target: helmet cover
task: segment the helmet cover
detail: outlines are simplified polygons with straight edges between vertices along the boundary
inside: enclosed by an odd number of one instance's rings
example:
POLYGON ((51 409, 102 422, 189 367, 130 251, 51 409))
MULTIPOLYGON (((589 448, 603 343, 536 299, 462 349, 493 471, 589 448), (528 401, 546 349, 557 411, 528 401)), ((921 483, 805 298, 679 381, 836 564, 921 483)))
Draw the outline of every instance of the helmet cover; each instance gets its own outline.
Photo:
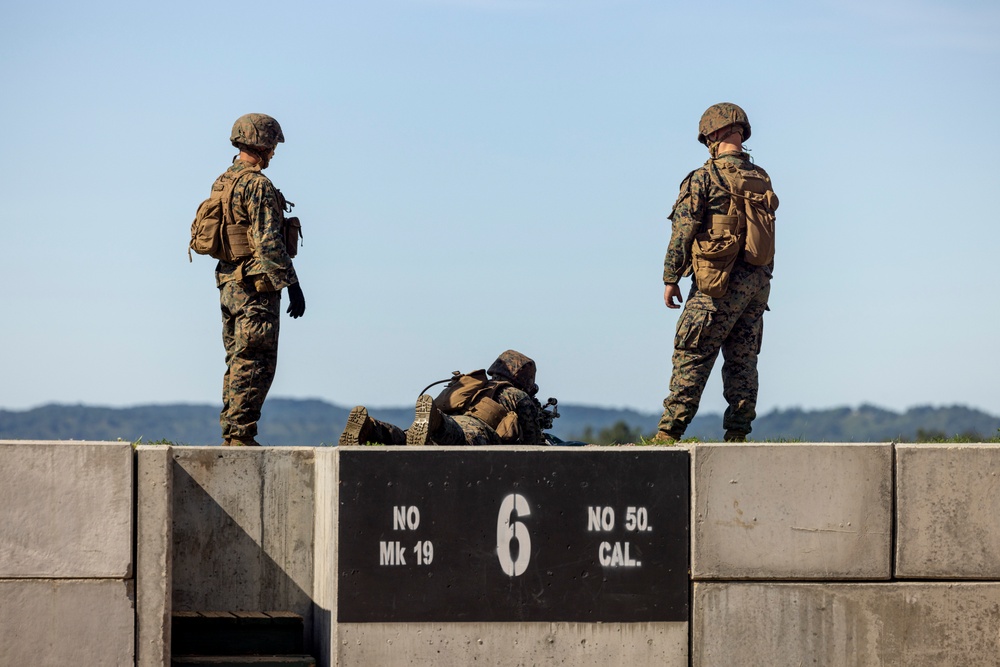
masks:
POLYGON ((699 122, 698 141, 703 144, 708 145, 708 136, 717 131, 731 125, 741 125, 743 140, 749 139, 751 132, 751 127, 747 115, 743 109, 734 103, 719 103, 708 108, 703 114, 699 122))
POLYGON ((255 148, 268 150, 275 147, 279 143, 284 143, 284 137, 279 123, 272 117, 265 114, 251 113, 242 116, 235 121, 231 134, 231 143, 235 146, 241 144, 255 148))

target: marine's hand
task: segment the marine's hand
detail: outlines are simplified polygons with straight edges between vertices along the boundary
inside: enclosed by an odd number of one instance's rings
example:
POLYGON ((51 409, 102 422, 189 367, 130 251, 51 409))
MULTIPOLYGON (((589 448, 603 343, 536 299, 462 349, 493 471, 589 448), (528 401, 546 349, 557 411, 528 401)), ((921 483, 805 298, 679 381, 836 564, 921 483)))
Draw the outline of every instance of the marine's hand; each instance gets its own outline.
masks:
POLYGON ((299 284, 295 283, 287 286, 287 289, 290 303, 286 311, 292 318, 298 318, 303 315, 306 307, 303 293, 299 284))
POLYGON ((665 284, 664 297, 664 301, 667 307, 673 309, 677 309, 683 301, 679 287, 676 283, 665 284), (676 303, 673 301, 676 299, 676 303))

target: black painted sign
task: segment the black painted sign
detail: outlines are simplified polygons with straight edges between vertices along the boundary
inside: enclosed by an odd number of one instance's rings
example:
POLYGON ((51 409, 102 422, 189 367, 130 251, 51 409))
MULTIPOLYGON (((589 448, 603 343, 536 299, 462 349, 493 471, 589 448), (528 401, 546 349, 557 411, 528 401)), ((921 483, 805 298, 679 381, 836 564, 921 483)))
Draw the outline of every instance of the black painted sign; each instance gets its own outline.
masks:
POLYGON ((621 622, 688 621, 689 489, 689 456, 685 450, 632 448, 616 450, 563 449, 519 451, 465 449, 405 451, 371 448, 340 451, 339 579, 338 616, 340 622, 451 622, 534 621, 621 622))

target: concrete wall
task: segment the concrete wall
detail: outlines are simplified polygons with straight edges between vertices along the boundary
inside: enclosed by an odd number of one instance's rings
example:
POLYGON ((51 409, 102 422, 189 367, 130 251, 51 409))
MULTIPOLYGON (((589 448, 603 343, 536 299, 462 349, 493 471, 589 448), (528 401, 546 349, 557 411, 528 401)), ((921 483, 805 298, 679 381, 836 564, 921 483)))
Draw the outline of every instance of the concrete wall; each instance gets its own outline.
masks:
POLYGON ((688 624, 682 623, 510 623, 466 623, 342 624, 338 630, 338 650, 331 664, 367 666, 451 665, 460 666, 481 664, 502 667, 518 667, 526 665, 607 666, 620 665, 627 666, 688 667, 688 624))
POLYGON ((692 667, 729 667, 736 665, 864 667, 968 667, 1000 664, 1000 522, 995 521, 1000 503, 994 491, 1000 474, 1000 446, 872 445, 795 444, 791 445, 702 445, 692 451, 692 559, 695 582, 692 609, 692 667), (981 583, 962 583, 961 579, 982 579, 981 583), (789 582, 798 579, 823 583, 789 582))
POLYGON ((896 576, 903 578, 1000 580, 1000 447, 993 445, 896 445, 897 469, 896 483, 898 532, 896 544, 896 576))
MULTIPOLYGON (((405 664, 651 664, 675 666, 802 665, 898 667, 997 665, 1000 650, 1000 500, 995 492, 1000 471, 1000 445, 788 444, 700 445, 691 449, 691 572, 693 583, 689 643, 688 624, 598 623, 337 623, 337 541, 341 452, 335 448, 213 448, 141 446, 134 453, 129 443, 48 443, 0 442, 0 664, 168 665, 172 610, 293 610, 306 617, 307 643, 322 665, 405 664)), ((608 457, 628 450, 607 447, 608 457)))
POLYGON ((314 448, 271 448, 173 447, 172 611, 292 611, 305 617, 308 643, 313 628, 314 520, 316 509, 314 493, 314 448))
POLYGON ((802 579, 825 580, 891 578, 892 485, 893 449, 891 444, 767 444, 725 445, 705 444, 692 448, 692 575, 694 579, 802 579))
POLYGON ((1000 660, 1000 583, 833 583, 699 582, 694 585, 693 667, 731 667, 738 665, 855 667, 995 667, 1000 660))
POLYGON ((135 601, 133 571, 133 453, 130 443, 0 441, 0 665, 132 665, 135 657, 135 601))
POLYGON ((142 446, 136 449, 137 468, 136 535, 136 605, 137 609, 136 630, 136 664, 142 667, 162 667, 170 664, 171 620, 173 575, 173 455, 171 446, 142 446))

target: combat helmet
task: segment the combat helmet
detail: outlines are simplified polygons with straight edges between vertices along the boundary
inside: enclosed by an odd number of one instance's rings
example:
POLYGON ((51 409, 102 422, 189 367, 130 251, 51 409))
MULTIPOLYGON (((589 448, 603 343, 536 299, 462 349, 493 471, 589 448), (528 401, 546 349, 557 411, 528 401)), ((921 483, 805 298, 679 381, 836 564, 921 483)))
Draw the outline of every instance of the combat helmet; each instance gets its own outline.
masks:
POLYGON ((272 117, 265 114, 251 113, 242 116, 236 120, 233 126, 231 136, 231 143, 236 147, 243 145, 258 149, 269 150, 285 140, 279 123, 272 117))
POLYGON ((514 350, 507 350, 500 355, 486 371, 491 377, 505 380, 533 396, 539 390, 535 383, 536 367, 535 362, 526 356, 514 350))
POLYGON ((747 115, 743 109, 734 103, 718 103, 708 108, 703 114, 699 123, 698 142, 708 146, 708 135, 729 125, 736 124, 741 125, 743 140, 749 139, 751 132, 751 127, 747 115))

